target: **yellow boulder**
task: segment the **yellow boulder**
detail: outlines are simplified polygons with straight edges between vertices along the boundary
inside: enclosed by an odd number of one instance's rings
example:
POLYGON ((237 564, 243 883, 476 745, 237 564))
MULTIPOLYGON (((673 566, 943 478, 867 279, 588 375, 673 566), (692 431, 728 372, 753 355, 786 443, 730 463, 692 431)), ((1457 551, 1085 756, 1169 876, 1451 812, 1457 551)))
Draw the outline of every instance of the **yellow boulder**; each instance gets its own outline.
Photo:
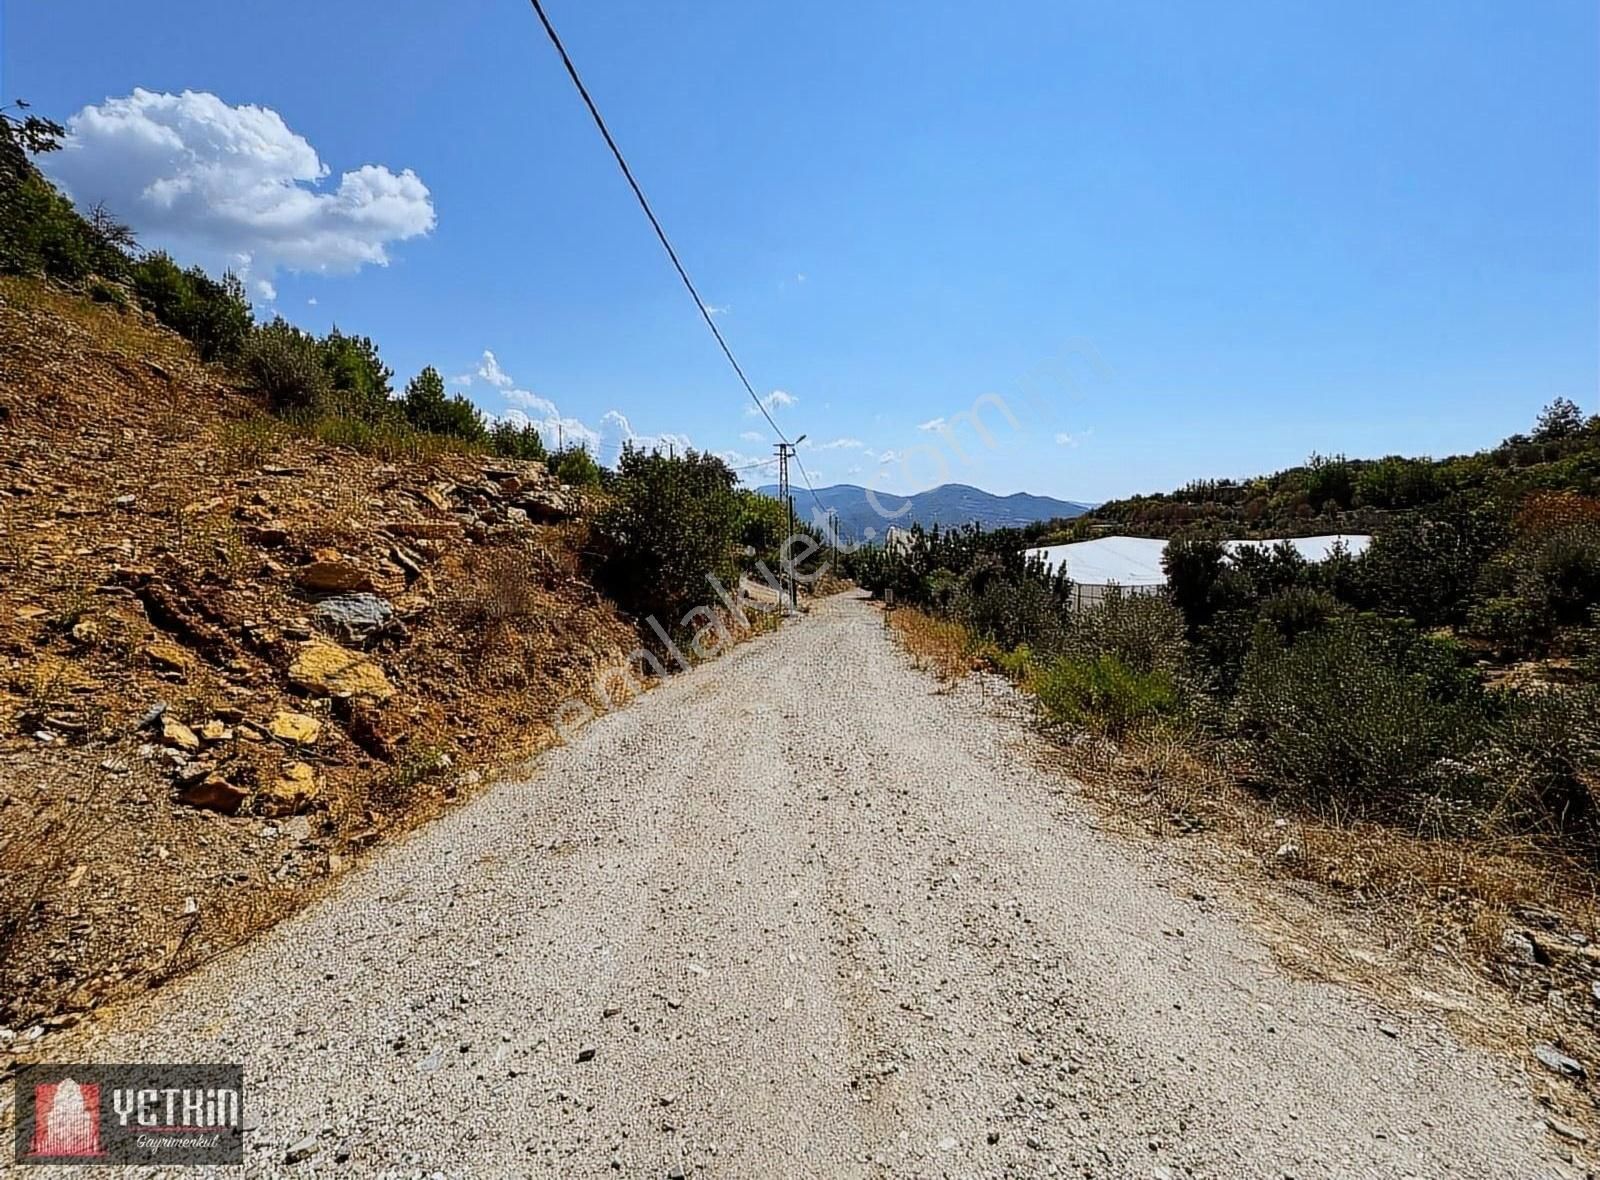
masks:
POLYGON ((351 697, 364 698, 379 702, 388 700, 395 691, 380 665, 370 656, 349 650, 331 642, 319 639, 310 641, 300 648, 289 670, 290 681, 304 691, 320 696, 351 697))
POLYGON ((294 814, 304 810, 316 800, 320 792, 320 783, 313 767, 303 762, 295 762, 286 767, 277 779, 259 793, 255 805, 256 814, 269 817, 294 814))
POLYGON ((162 716, 162 736, 166 744, 188 752, 198 751, 201 743, 195 732, 186 725, 169 716, 162 716))
POLYGON ((299 745, 310 745, 316 742, 320 734, 322 723, 316 718, 303 713, 283 711, 274 715, 268 724, 268 730, 272 736, 280 740, 299 745))

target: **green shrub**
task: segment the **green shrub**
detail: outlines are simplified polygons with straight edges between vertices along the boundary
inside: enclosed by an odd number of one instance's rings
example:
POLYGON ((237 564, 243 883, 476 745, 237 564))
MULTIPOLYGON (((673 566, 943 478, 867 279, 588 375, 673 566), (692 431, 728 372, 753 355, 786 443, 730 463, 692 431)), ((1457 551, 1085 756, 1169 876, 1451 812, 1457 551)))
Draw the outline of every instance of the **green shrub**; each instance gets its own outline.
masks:
POLYGON ((1409 516, 1379 530, 1360 562, 1363 603, 1392 615, 1409 617, 1425 627, 1463 623, 1484 566, 1505 543, 1510 529, 1502 513, 1489 506, 1475 506, 1459 501, 1441 506, 1427 517, 1409 516))
POLYGON ((1125 594, 1115 590, 1098 603, 1073 614, 1065 642, 1068 653, 1081 661, 1092 662, 1102 655, 1112 655, 1117 662, 1141 674, 1160 673, 1176 680, 1190 664, 1190 651, 1184 635, 1183 617, 1165 594, 1125 594))
POLYGON ((1024 643, 1042 651, 1059 652, 1065 643, 1067 630, 1069 582, 1046 577, 1041 564, 1025 564, 993 554, 983 554, 957 579, 953 579, 949 609, 966 627, 1008 649, 1024 643))
POLYGON ((408 383, 401 404, 406 420, 418 430, 474 442, 484 441, 487 434, 483 416, 468 399, 460 395, 447 395, 442 377, 432 366, 427 366, 408 383))
POLYGON ((1171 674, 1164 671, 1138 672, 1113 654, 1103 653, 1093 658, 1061 657, 1033 670, 1029 683, 1045 711, 1055 719, 1093 728, 1114 737, 1122 736, 1137 725, 1178 711, 1180 697, 1171 674))
POLYGON ((1282 642, 1291 643, 1300 636, 1318 630, 1343 611, 1343 607, 1333 596, 1324 591, 1305 586, 1294 586, 1279 591, 1264 600, 1261 604, 1258 617, 1261 623, 1271 628, 1282 642))
POLYGON ((1032 649, 1025 642, 1008 651, 996 647, 987 653, 992 662, 1006 677, 1015 682, 1023 681, 1030 673, 1036 662, 1032 649))
POLYGON ((578 487, 596 487, 602 482, 602 473, 598 464, 584 447, 569 447, 552 454, 548 461, 548 470, 563 483, 578 487))
POLYGON ((329 377, 329 390, 322 403, 323 413, 368 422, 392 421, 400 416, 400 408, 393 398, 392 380, 393 372, 382 361, 371 338, 344 335, 335 326, 320 343, 323 365, 329 377))
POLYGON ((503 419, 496 422, 489 432, 488 441, 491 451, 499 457, 523 460, 546 460, 546 450, 539 432, 531 423, 519 424, 503 419))
POLYGON ((203 361, 222 360, 237 356, 250 340, 253 315, 241 281, 229 271, 221 280, 214 280, 197 266, 181 270, 166 253, 152 252, 131 265, 130 278, 135 293, 160 321, 192 342, 203 361))
POLYGON ((1473 758, 1473 769, 1488 791, 1497 795, 1499 824, 1519 832, 1532 830, 1594 838, 1600 823, 1600 688, 1589 686, 1569 688, 1550 686, 1510 693, 1503 718, 1494 726, 1490 740, 1473 758))
POLYGON ((270 407, 278 412, 316 413, 331 391, 331 383, 323 362, 322 350, 317 340, 279 317, 265 325, 258 326, 250 335, 243 351, 242 368, 250 385, 267 400, 270 407))
POLYGON ((96 270, 102 255, 88 225, 69 202, 23 158, 25 171, 13 182, 0 181, 0 270, 12 273, 39 274, 67 282, 76 282, 96 270))
POLYGON ((596 521, 603 552, 597 573, 600 582, 620 605, 638 616, 653 615, 670 631, 684 625, 683 615, 693 607, 717 601, 707 576, 715 576, 724 587, 732 587, 738 574, 735 557, 739 507, 734 492, 734 475, 718 457, 689 450, 674 458, 628 446, 620 456, 610 503, 596 521))
POLYGON ((1488 642, 1499 659, 1513 659, 1532 652, 1547 643, 1551 632, 1551 619, 1533 604, 1516 595, 1499 595, 1475 604, 1468 615, 1467 628, 1471 634, 1488 642))
POLYGON ((1467 790, 1467 783, 1443 764, 1470 751, 1483 727, 1482 701, 1452 651, 1418 637, 1391 631, 1367 619, 1340 618, 1284 647, 1270 632, 1259 636, 1247 660, 1236 701, 1239 731, 1252 741, 1257 772, 1266 787, 1293 795, 1330 812, 1392 818, 1414 814, 1423 798, 1467 790))

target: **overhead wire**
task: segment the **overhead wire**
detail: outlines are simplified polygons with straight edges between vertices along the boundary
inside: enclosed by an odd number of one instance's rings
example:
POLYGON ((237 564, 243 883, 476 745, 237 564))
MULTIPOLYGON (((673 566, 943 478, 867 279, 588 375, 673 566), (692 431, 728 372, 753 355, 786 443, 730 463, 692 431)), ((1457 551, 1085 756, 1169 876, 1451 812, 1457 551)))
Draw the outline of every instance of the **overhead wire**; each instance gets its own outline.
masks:
MULTIPOLYGON (((761 397, 756 392, 710 313, 611 133, 546 12, 541 0, 529 1, 576 89, 683 284, 695 302, 696 308, 752 401, 780 440, 787 446, 792 446, 761 397)), ((800 468, 808 489, 819 510, 825 511, 801 462, 800 468)))

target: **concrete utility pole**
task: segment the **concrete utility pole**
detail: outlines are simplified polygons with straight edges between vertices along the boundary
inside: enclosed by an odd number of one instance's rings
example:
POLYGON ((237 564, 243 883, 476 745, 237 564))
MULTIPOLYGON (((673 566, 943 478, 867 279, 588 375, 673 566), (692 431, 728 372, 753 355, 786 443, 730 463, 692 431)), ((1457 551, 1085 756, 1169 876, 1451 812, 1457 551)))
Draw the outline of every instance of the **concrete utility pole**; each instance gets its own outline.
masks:
POLYGON ((790 555, 790 543, 795 533, 795 520, 792 491, 788 474, 788 461, 806 435, 802 435, 792 443, 780 442, 775 444, 779 465, 779 501, 786 507, 788 518, 788 534, 780 548, 780 566, 788 573, 790 605, 793 610, 798 611, 796 574, 790 555))

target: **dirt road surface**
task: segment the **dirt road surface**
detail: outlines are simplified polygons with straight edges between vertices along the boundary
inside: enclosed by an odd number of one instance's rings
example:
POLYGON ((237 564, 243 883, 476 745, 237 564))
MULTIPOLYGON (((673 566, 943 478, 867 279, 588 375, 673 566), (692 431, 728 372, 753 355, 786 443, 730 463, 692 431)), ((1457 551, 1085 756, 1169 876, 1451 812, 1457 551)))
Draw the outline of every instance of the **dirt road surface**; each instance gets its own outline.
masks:
POLYGON ((249 1087, 248 1168, 258 1175, 657 1176, 1533 1177, 1573 1175, 1513 1071, 1412 1014, 1382 1011, 1347 992, 1286 977, 1238 917, 1159 857, 1100 834, 1070 786, 1037 767, 1024 719, 967 686, 945 694, 908 664, 868 604, 844 597, 588 726, 577 741, 353 871, 329 897, 251 946, 120 1014, 76 1049, 94 1060, 244 1061, 249 1087))

